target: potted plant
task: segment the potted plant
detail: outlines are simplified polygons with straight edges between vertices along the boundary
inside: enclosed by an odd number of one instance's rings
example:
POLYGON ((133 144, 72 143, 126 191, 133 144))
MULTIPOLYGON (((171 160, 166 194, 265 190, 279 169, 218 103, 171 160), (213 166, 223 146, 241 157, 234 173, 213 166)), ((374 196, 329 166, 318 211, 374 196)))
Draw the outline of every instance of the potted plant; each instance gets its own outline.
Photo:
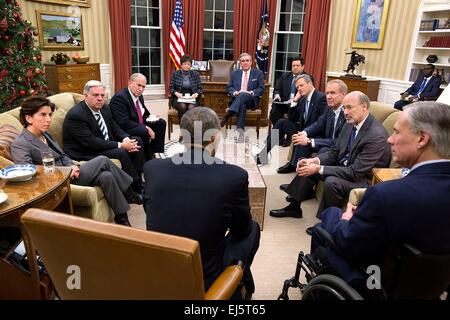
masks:
POLYGON ((70 62, 70 57, 64 53, 60 52, 57 53, 52 55, 51 57, 51 61, 55 62, 55 64, 66 64, 69 60, 70 62))

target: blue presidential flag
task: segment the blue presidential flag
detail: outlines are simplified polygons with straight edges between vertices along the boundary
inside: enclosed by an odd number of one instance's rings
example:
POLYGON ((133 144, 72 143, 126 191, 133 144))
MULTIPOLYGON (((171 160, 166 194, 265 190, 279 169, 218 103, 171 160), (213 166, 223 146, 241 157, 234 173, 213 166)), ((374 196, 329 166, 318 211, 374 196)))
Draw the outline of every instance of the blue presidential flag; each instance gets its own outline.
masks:
POLYGON ((265 78, 268 70, 268 55, 270 39, 269 24, 269 18, 267 4, 267 0, 263 0, 263 5, 260 18, 259 31, 256 46, 256 55, 255 53, 257 64, 259 69, 264 72, 265 78))

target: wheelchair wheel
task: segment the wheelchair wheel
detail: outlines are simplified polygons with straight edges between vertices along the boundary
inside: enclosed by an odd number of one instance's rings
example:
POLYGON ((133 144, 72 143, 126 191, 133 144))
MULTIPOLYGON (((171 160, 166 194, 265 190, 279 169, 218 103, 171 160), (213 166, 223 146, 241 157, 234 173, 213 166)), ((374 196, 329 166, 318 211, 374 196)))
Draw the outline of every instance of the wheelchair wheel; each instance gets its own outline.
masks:
POLYGON ((302 295, 302 300, 363 300, 360 294, 353 288, 340 278, 336 276, 329 274, 322 274, 314 278, 309 282, 302 295))

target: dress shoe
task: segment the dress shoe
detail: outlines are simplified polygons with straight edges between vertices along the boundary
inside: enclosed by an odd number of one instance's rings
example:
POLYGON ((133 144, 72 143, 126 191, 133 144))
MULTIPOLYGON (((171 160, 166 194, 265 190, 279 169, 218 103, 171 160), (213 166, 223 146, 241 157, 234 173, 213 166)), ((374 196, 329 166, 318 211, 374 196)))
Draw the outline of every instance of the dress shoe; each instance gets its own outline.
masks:
POLYGON ((239 136, 237 140, 237 143, 244 143, 245 141, 245 139, 244 134, 239 134, 239 136))
POLYGON ((288 210, 284 209, 272 210, 270 212, 270 216, 278 218, 289 217, 298 218, 302 218, 302 212, 301 208, 297 209, 288 210))
POLYGON ((268 160, 267 157, 263 156, 262 156, 258 154, 257 156, 256 154, 255 160, 258 166, 259 165, 266 165, 268 164, 268 160))
POLYGON ((128 203, 132 203, 140 205, 143 204, 143 199, 141 195, 135 192, 130 188, 125 192, 125 196, 128 203))
POLYGON ((285 192, 287 192, 289 185, 290 184, 281 184, 279 188, 281 188, 279 189, 285 192))
POLYGON ((313 228, 315 227, 309 227, 306 229, 306 233, 311 236, 312 236, 313 228))
POLYGON ((220 126, 223 127, 226 125, 232 116, 232 113, 227 113, 222 119, 220 123, 220 126))
POLYGON ((287 195, 285 199, 287 202, 291 202, 295 200, 294 198, 288 195, 288 197, 287 195))
POLYGON ((116 224, 124 225, 127 226, 131 226, 131 225, 128 219, 127 213, 123 213, 121 214, 117 214, 114 216, 114 220, 116 224))
POLYGON ((289 139, 285 139, 281 144, 282 147, 289 147, 291 144, 291 140, 289 139))
POLYGON ((279 174, 283 174, 295 172, 296 168, 295 166, 294 166, 289 162, 284 165, 278 168, 277 171, 279 174))

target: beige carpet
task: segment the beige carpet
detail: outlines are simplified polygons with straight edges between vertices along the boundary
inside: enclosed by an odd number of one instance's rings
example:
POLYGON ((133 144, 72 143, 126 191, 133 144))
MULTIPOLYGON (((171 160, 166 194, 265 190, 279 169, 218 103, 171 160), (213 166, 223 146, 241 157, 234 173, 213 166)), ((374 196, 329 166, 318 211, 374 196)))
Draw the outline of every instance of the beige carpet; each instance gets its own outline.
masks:
MULTIPOLYGON (((302 204, 303 214, 303 219, 287 218, 271 218, 268 211, 286 206, 285 198, 286 194, 279 189, 280 184, 290 182, 295 174, 285 174, 281 175, 276 173, 276 168, 284 163, 289 149, 275 147, 272 152, 274 157, 273 162, 279 159, 278 163, 272 163, 268 166, 260 167, 267 187, 267 192, 264 223, 264 228, 261 234, 260 247, 251 268, 254 276, 256 291, 252 299, 259 300, 275 300, 281 292, 284 280, 293 276, 295 271, 297 257, 300 250, 309 253, 310 238, 304 230, 318 221, 315 217, 318 203, 316 199, 308 200, 302 204)), ((131 224, 135 227, 145 229, 145 216, 142 206, 132 205, 129 215, 131 224)), ((152 113, 159 115, 167 120, 167 100, 149 100, 145 103, 152 113)), ((290 299, 299 299, 300 295, 298 289, 290 289, 290 299)), ((267 129, 263 128, 260 133, 260 141, 262 145, 267 134, 267 129)), ((174 126, 173 139, 178 137, 178 126, 174 126)), ((255 132, 250 132, 250 140, 256 141, 255 132)))

